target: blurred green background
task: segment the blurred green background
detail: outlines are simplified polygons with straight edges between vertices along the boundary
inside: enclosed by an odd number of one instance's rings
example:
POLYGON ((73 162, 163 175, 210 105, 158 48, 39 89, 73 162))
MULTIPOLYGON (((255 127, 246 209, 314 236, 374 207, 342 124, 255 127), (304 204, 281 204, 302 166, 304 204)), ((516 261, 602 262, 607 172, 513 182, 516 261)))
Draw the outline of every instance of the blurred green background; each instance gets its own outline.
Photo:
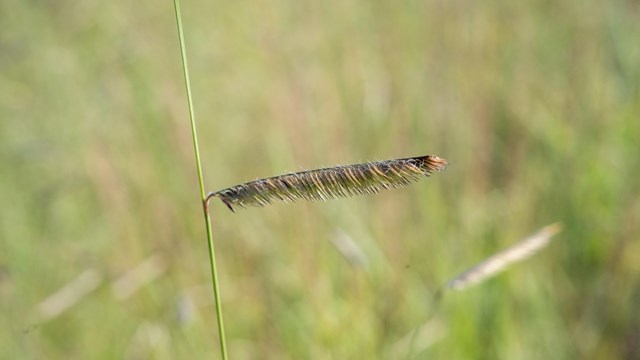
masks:
MULTIPOLYGON (((229 349, 232 359, 343 359, 404 358, 407 335, 424 324, 414 343, 414 356, 426 359, 640 359, 640 152, 640 3, 636 1, 268 1, 257 2, 183 1, 183 15, 206 184, 209 191, 284 172, 370 160, 436 154, 449 160, 450 168, 408 188, 373 196, 318 203, 298 203, 230 212, 218 201, 211 207, 229 349), (447 295, 436 311, 430 299, 438 287, 457 273, 556 220, 564 223, 564 231, 539 255, 478 286, 447 295), (338 248, 350 243, 353 253, 338 248)), ((0 359, 188 359, 220 357, 205 235, 198 192, 172 1, 99 2, 3 0, 0 4, 0 265, 0 359)))

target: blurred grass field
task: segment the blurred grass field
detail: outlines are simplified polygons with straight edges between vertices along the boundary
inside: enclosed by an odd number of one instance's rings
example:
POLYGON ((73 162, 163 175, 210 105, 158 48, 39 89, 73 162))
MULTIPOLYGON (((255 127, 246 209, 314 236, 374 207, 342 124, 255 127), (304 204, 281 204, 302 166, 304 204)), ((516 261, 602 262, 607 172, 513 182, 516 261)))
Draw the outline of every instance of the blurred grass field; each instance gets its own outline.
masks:
MULTIPOLYGON (((402 358, 397 349, 407 335, 426 322, 425 333, 415 339, 418 359, 640 359, 640 52, 640 3, 636 1, 422 1, 268 1, 257 2, 183 1, 183 16, 207 190, 212 191, 245 181, 286 172, 377 159, 434 154, 448 159, 450 168, 408 188, 378 195, 315 204, 301 203, 230 212, 218 201, 211 207, 229 349, 232 359, 349 359, 402 358), (447 295, 433 317, 432 295, 451 276, 544 226, 559 220, 565 230, 539 255, 478 286, 447 295), (350 238, 361 250, 358 260, 346 259, 332 243, 350 238)), ((0 359, 191 359, 219 357, 206 242, 197 186, 172 2, 25 1, 7 0, 0 2, 0 199, 0 359), (42 318, 41 303, 87 270, 93 272, 95 289, 56 317, 42 318), (154 255, 157 273, 128 295, 119 297, 112 284, 154 255)))

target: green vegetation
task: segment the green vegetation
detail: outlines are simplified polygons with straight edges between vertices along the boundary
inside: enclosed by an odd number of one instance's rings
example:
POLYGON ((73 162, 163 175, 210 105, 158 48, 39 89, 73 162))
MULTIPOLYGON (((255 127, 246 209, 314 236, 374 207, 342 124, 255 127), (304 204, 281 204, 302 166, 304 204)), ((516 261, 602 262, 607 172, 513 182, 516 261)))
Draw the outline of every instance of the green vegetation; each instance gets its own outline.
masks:
MULTIPOLYGON (((441 359, 611 359, 640 357, 640 241, 640 5, 627 1, 514 2, 274 1, 264 2, 181 2, 207 191, 214 191, 253 179, 324 166, 433 154, 449 160, 448 170, 405 189, 323 203, 299 203, 247 209, 234 214, 217 200, 211 209, 229 352, 231 359, 398 358, 397 348, 415 328, 427 322, 415 340, 418 358, 441 359), (481 260, 553 222, 562 222, 563 230, 541 254, 480 285, 447 295, 433 316, 432 296, 443 283, 481 260)), ((205 232, 201 211, 172 2, 41 2, 8 0, 0 3, 0 198, 0 359, 187 359, 220 357, 205 232), (71 283, 77 301, 57 315, 46 299, 71 283)))

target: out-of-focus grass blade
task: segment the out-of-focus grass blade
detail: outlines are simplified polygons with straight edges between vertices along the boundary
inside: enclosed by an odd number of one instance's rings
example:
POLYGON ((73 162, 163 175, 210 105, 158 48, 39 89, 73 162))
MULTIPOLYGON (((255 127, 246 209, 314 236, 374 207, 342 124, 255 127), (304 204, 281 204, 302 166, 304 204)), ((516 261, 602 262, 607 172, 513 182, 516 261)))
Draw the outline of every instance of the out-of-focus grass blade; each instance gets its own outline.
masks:
POLYGON ((72 307, 97 288, 101 284, 103 277, 96 269, 87 269, 71 281, 42 301, 36 308, 37 314, 41 322, 46 322, 60 315, 72 307))
POLYGON ((513 263, 525 260, 536 253, 550 242, 551 238, 561 230, 561 225, 556 223, 545 227, 535 234, 522 240, 513 246, 502 251, 490 257, 484 261, 451 279, 445 286, 445 289, 461 290, 478 283, 491 277, 504 270, 513 263))

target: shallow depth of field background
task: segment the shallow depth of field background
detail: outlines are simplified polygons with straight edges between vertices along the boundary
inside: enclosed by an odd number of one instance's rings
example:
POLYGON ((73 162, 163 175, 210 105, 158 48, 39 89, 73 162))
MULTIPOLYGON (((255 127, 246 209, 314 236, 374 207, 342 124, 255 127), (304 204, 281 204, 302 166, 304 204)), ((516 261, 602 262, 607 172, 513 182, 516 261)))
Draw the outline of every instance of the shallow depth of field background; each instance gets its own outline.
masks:
MULTIPOLYGON (((218 200, 211 207, 229 349, 232 359, 347 359, 402 358, 405 337, 424 323, 422 334, 415 339, 415 356, 425 359, 637 359, 640 355, 640 31, 640 4, 636 1, 267 1, 257 2, 183 1, 183 14, 207 191, 290 171, 372 160, 434 153, 449 160, 450 168, 406 189, 323 203, 301 203, 229 212, 218 200), (560 220, 565 229, 541 254, 474 288, 448 294, 435 313, 430 299, 439 286, 460 271, 546 225, 560 220), (333 244, 356 243, 359 257, 347 258, 333 244)), ((0 320, 0 359, 191 359, 219 357, 206 242, 200 207, 172 1, 4 1, 0 5, 0 320), (40 303, 88 270, 98 286, 57 317, 43 318, 40 303), (115 283, 147 260, 153 265, 143 286, 123 297, 115 283)))

